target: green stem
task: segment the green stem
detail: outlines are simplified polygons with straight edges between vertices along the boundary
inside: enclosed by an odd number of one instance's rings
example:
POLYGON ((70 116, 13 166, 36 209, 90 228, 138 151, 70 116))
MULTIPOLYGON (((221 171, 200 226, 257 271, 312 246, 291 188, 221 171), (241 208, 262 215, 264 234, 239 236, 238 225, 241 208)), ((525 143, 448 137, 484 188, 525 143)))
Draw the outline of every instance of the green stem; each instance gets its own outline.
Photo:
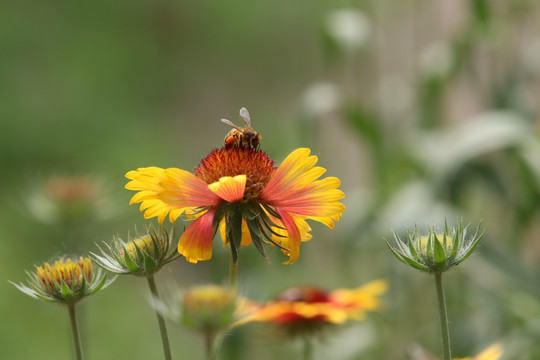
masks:
POLYGON ((451 360, 451 356, 450 339, 448 321, 446 303, 442 281, 442 272, 437 272, 433 275, 435 275, 436 288, 438 300, 440 318, 441 326, 441 335, 443 351, 443 360, 451 360))
POLYGON ((205 339, 205 343, 207 359, 212 359, 213 350, 213 346, 215 337, 215 335, 213 331, 206 331, 204 335, 205 339))
POLYGON ((303 340, 304 340, 303 349, 303 360, 312 360, 313 358, 313 354, 314 352, 312 339, 308 336, 305 336, 303 340))
POLYGON ((72 333, 76 358, 76 360, 81 360, 83 359, 81 343, 77 322, 75 311, 75 304, 67 304, 70 320, 72 333))
POLYGON ((227 332, 223 331, 218 334, 218 335, 213 337, 213 345, 211 353, 209 355, 208 359, 211 360, 216 360, 218 359, 218 355, 225 337, 226 333, 227 332))
POLYGON ((238 258, 236 262, 233 259, 232 252, 231 254, 229 270, 229 287, 232 291, 236 291, 237 278, 238 268, 238 258))
MULTIPOLYGON (((156 314, 161 336, 164 355, 165 360, 170 360, 172 359, 169 341, 166 327, 165 322, 162 316, 158 310, 156 310, 156 314)), ((156 284, 153 275, 149 275, 145 278, 147 278, 148 284, 152 295, 154 299, 159 299, 159 296, 157 290, 156 284)))

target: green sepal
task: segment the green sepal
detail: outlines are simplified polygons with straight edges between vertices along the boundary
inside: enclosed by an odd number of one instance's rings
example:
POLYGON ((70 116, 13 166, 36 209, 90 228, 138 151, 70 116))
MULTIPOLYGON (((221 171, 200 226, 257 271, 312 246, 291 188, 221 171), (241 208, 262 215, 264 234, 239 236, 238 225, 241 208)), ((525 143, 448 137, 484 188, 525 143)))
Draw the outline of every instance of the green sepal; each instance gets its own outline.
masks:
POLYGON ((428 235, 428 240, 427 240, 425 256, 428 258, 426 259, 434 259, 434 248, 433 243, 434 239, 433 238, 435 234, 434 233, 430 231, 430 232, 428 235))
POLYGON ((156 262, 151 255, 145 252, 144 255, 144 269, 146 274, 151 274, 158 270, 157 264, 156 262))
POLYGON ((446 252, 436 234, 433 234, 434 248, 433 259, 436 266, 443 265, 445 264, 447 259, 446 254, 446 252))
MULTIPOLYGON (((153 246, 153 250, 154 248, 153 254, 151 254, 151 257, 154 259, 159 259, 161 256, 161 250, 159 244, 159 243, 157 240, 155 232, 153 233, 151 233, 150 236, 152 240, 153 246)), ((165 231, 166 236, 167 236, 166 229, 165 231)))
POLYGON ((251 237, 252 238, 252 242, 261 255, 266 259, 264 260, 268 260, 267 255, 266 255, 262 241, 260 230, 256 220, 246 220, 251 237))
POLYGON ((140 269, 139 265, 135 263, 135 262, 131 257, 125 247, 126 246, 122 246, 122 247, 124 251, 124 259, 123 259, 128 270, 134 273, 140 271, 140 269))
POLYGON ((226 216, 226 224, 228 241, 232 252, 233 262, 236 263, 238 259, 239 250, 241 245, 242 235, 242 214, 240 210, 235 207, 231 207, 228 212, 226 216))
POLYGON ((71 300, 74 298, 74 294, 73 293, 69 287, 65 282, 63 279, 61 282, 61 286, 60 286, 62 297, 67 301, 71 300))
POLYGON ((469 246, 465 253, 463 253, 458 260, 460 262, 464 260, 470 256, 475 250, 476 248, 479 244, 483 237, 484 233, 484 231, 478 235, 479 227, 481 226, 479 226, 474 236, 474 240, 469 246))
POLYGON ((419 270, 428 270, 428 267, 423 265, 416 261, 398 252, 387 242, 386 243, 387 245, 390 250, 395 257, 402 262, 407 265, 409 265, 419 270))

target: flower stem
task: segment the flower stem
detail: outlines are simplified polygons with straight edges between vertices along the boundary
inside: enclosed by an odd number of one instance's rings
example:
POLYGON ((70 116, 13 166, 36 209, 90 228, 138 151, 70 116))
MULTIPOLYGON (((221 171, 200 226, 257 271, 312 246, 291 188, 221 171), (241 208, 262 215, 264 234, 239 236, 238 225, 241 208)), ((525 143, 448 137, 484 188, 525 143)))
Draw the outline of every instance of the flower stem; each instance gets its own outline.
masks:
MULTIPOLYGON (((165 360, 170 360, 172 359, 169 341, 166 327, 165 322, 161 314, 156 309, 156 314, 161 336, 164 355, 165 360)), ((148 284, 152 295, 154 299, 159 299, 159 296, 157 290, 156 284, 153 275, 149 275, 145 278, 147 278, 148 284)))
POLYGON ((435 272, 435 278, 439 309, 440 318, 441 326, 441 335, 443 351, 443 360, 451 360, 450 338, 449 331, 446 303, 442 281, 442 272, 435 272))
POLYGON ((305 336, 303 340, 304 341, 303 346, 303 360, 312 360, 313 358, 313 344, 312 340, 309 336, 305 336))
POLYGON ((213 352, 213 348, 215 340, 215 333, 212 331, 206 331, 204 334, 205 339, 205 343, 207 359, 209 359, 209 360, 214 358, 213 352))
POLYGON ((235 262, 231 253, 230 263, 229 270, 229 287, 232 291, 236 291, 237 278, 238 268, 238 258, 236 262, 235 262))
POLYGON ((219 353, 223 343, 226 333, 225 331, 221 331, 216 337, 214 334, 213 340, 213 344, 210 352, 208 358, 210 360, 217 360, 218 358, 219 353))
POLYGON ((75 311, 75 304, 67 304, 70 320, 72 333, 76 360, 81 360, 83 359, 81 343, 77 322, 75 311))

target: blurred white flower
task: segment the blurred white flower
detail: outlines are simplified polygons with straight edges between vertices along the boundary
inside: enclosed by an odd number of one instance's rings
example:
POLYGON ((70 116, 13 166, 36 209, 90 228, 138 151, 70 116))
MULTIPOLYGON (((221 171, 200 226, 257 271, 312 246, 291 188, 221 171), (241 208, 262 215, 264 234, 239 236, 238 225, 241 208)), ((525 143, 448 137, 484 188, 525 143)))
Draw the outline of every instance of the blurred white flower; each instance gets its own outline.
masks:
POLYGON ((378 85, 377 92, 377 98, 381 112, 389 119, 393 118, 397 121, 402 121, 403 114, 407 113, 413 104, 413 94, 410 86, 404 77, 396 74, 383 76, 378 85))
POLYGON ((436 77, 438 78, 446 76, 453 66, 453 54, 449 44, 441 41, 432 43, 423 49, 419 56, 419 63, 421 72, 428 77, 436 77))
POLYGON ((327 115, 336 109, 339 105, 341 98, 340 90, 335 84, 327 82, 319 82, 313 84, 306 89, 302 97, 302 105, 304 113, 310 118, 315 119, 327 115))
POLYGON ((522 53, 523 65, 525 70, 530 72, 536 75, 540 75, 540 38, 537 38, 525 44, 527 45, 523 48, 522 53))
POLYGON ((338 45, 342 47, 346 51, 356 51, 362 48, 367 42, 371 34, 371 26, 370 22, 363 12, 350 8, 335 10, 329 13, 326 20, 326 29, 330 37, 334 39, 338 45))

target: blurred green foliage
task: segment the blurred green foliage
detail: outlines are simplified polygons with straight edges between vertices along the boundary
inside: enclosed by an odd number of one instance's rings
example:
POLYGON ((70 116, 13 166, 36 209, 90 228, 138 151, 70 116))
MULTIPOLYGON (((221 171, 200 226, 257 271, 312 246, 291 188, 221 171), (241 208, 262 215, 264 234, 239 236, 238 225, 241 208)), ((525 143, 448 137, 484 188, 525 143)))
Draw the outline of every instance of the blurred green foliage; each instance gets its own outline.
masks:
MULTIPOLYGON (((210 149, 220 146, 228 129, 218 121, 223 117, 235 120, 240 106, 249 108, 254 126, 263 136, 262 147, 278 162, 295 147, 310 146, 330 175, 341 178, 347 209, 334 231, 314 224, 314 239, 303 246, 300 262, 284 267, 278 249, 269 249, 271 264, 265 263, 252 248, 243 249, 239 273, 240 288, 247 295, 264 301, 288 286, 309 283, 329 288, 355 287, 374 278, 387 278, 391 285, 385 309, 317 344, 317 359, 418 359, 412 349, 417 344, 439 355, 438 319, 432 279, 409 270, 392 258, 382 239, 413 225, 426 226, 460 217, 486 226, 485 238, 476 255, 445 278, 455 355, 473 355, 497 340, 507 348, 503 359, 537 359, 540 355, 540 241, 540 154, 538 112, 540 85, 540 7, 535 1, 393 1, 197 2, 161 0, 77 3, 24 1, 4 3, 0 12, 2 55, 0 59, 0 179, 1 295, 0 357, 4 359, 68 359, 73 358, 65 309, 25 297, 6 281, 23 281, 24 271, 60 255, 96 251, 95 242, 110 241, 115 234, 123 236, 146 223, 136 207, 128 207, 130 194, 123 189, 125 172, 143 166, 178 167, 191 170, 210 149), (94 179, 81 192, 58 195, 50 179, 94 179)), ((136 278, 123 278, 79 307, 86 359, 145 359, 161 357, 159 334, 144 282, 136 278)), ((272 359, 300 354, 300 344, 278 344, 250 325, 225 338, 222 359, 272 359)), ((213 260, 194 265, 179 259, 158 274, 158 286, 225 282, 229 253, 216 241, 213 260)), ((175 358, 202 358, 203 346, 197 335, 171 325, 169 330, 175 358)))

